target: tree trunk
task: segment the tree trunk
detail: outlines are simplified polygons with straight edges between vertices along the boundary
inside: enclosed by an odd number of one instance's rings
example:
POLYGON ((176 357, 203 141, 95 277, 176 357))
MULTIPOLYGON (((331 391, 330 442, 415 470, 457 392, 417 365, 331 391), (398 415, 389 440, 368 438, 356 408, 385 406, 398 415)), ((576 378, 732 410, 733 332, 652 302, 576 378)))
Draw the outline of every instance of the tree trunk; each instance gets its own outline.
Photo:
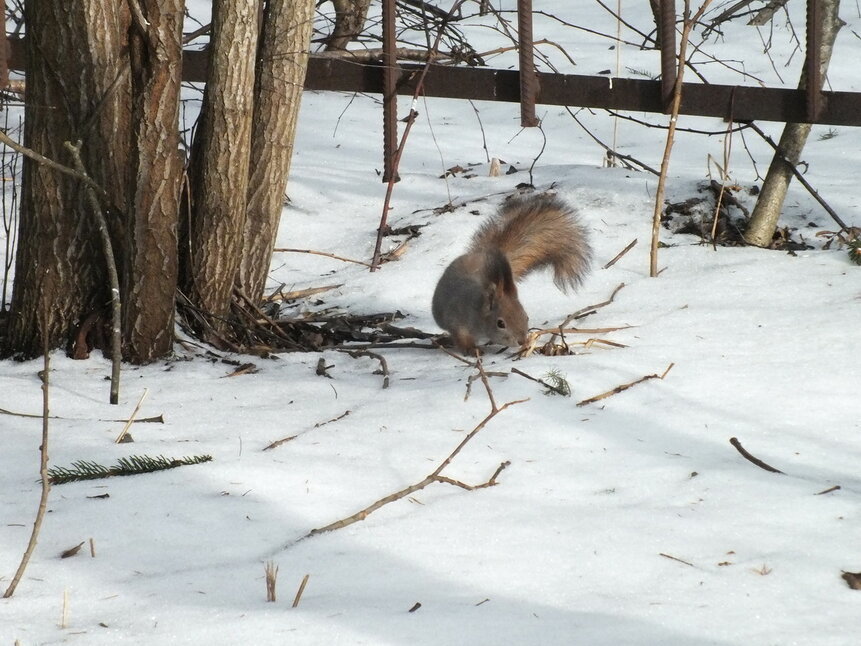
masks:
MULTIPOLYGON (((313 1, 267 0, 265 39, 257 49, 260 0, 215 0, 209 76, 191 158, 189 185, 190 212, 182 256, 177 245, 182 179, 178 124, 183 0, 143 0, 106 2, 102 0, 28 0, 25 4, 28 33, 28 88, 25 111, 25 144, 51 159, 71 163, 63 143, 81 140, 82 166, 106 194, 100 194, 119 274, 125 358, 138 362, 150 361, 172 350, 174 293, 179 280, 178 260, 183 260, 182 280, 195 304, 224 321, 237 283, 253 298, 261 295, 280 214, 308 51, 313 1), (249 167, 253 115, 257 119, 254 133, 255 167, 249 167), (255 61, 260 69, 255 113, 255 61)), ((25 157, 15 278, 5 351, 29 358, 42 353, 43 313, 47 313, 45 334, 52 349, 71 339, 81 320, 104 311, 110 299, 105 260, 91 208, 86 205, 82 183, 25 157)))
POLYGON ((149 26, 135 23, 130 41, 132 89, 132 185, 127 244, 129 259, 127 295, 123 326, 127 358, 136 363, 147 362, 171 352, 173 339, 175 291, 178 275, 177 227, 183 168, 179 147, 178 119, 180 91, 181 46, 184 0, 140 0, 141 13, 149 26))
POLYGON ((229 309, 240 260, 245 219, 253 106, 254 68, 258 31, 258 0, 215 0, 213 4, 212 35, 207 83, 190 162, 191 200, 188 247, 183 250, 189 256, 184 266, 184 283, 192 304, 212 315, 216 330, 220 331, 229 309))
MULTIPOLYGON (((771 244, 790 182, 793 176, 790 164, 797 164, 811 129, 811 124, 801 123, 786 123, 778 147, 769 167, 762 189, 750 218, 745 238, 750 244, 765 247, 771 244)), ((820 75, 824 80, 832 53, 834 41, 840 28, 844 23, 838 16, 839 0, 822 0, 823 22, 823 33, 821 37, 820 58, 820 75)), ((803 69, 799 83, 799 89, 805 89, 807 85, 807 75, 803 69)))
POLYGON ((335 23, 333 31, 328 40, 326 49, 330 51, 335 50, 345 50, 348 43, 356 37, 363 30, 371 0, 331 0, 336 12, 335 23))
POLYGON ((251 141, 251 166, 248 189, 243 251, 237 284, 250 299, 258 300, 263 294, 283 205, 283 197, 290 166, 297 120, 307 64, 315 0, 269 0, 264 17, 256 72, 254 114, 251 141))
MULTIPOLYGON (((127 4, 92 0, 70 3, 60 0, 30 0, 24 5, 27 25, 28 87, 25 106, 24 144, 49 158, 68 163, 69 157, 63 142, 83 140, 83 159, 89 175, 107 191, 109 200, 121 209, 126 205, 128 145, 121 135, 128 127, 129 76, 124 73, 123 37, 128 27, 127 4)), ((80 183, 26 158, 23 163, 21 207, 15 277, 9 329, 9 349, 24 357, 38 356, 42 351, 42 312, 47 310, 45 338, 52 349, 63 343, 80 320, 109 301, 105 266, 91 212, 86 208, 80 183)), ((124 227, 120 218, 112 217, 109 223, 115 235, 124 227)))

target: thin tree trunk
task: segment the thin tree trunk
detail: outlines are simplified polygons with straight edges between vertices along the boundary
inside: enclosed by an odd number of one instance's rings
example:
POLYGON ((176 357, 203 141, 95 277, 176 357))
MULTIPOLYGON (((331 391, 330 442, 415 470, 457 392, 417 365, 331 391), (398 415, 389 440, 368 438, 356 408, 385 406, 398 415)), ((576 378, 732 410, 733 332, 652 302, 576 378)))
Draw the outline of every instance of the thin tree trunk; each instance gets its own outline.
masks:
POLYGON ((207 83, 192 153, 190 174, 191 186, 191 206, 188 253, 190 257, 184 267, 188 274, 184 278, 189 297, 194 304, 215 317, 215 325, 227 315, 240 262, 245 215, 253 108, 254 69, 258 31, 258 0, 214 0, 213 5, 212 35, 207 83))
POLYGON ((345 50, 348 43, 356 37, 363 30, 371 0, 331 0, 336 12, 334 28, 327 44, 326 50, 345 50))
MULTIPOLYGON (((778 145, 779 147, 771 162, 760 194, 751 216, 744 238, 751 244, 765 247, 771 243, 775 232, 789 185, 793 176, 791 164, 797 164, 811 129, 811 124, 801 123, 786 123, 778 145)), ((838 16, 839 0, 821 0, 822 4, 821 9, 824 13, 820 55, 820 67, 821 79, 825 78, 837 33, 844 23, 838 16)), ((799 83, 799 89, 805 89, 807 85, 807 75, 803 69, 799 83)))
POLYGON ((180 94, 181 38, 185 0, 139 0, 139 6, 148 26, 135 22, 130 42, 132 78, 132 185, 130 189, 133 219, 128 230, 129 280, 123 326, 127 358, 136 363, 151 361, 172 351, 175 293, 178 275, 177 227, 183 167, 179 149, 178 115, 180 94))
POLYGON ((315 0, 270 0, 264 16, 255 83, 254 114, 251 143, 251 165, 248 189, 244 241, 238 284, 245 294, 254 302, 262 296, 283 206, 283 198, 290 166, 297 120, 307 64, 315 0))

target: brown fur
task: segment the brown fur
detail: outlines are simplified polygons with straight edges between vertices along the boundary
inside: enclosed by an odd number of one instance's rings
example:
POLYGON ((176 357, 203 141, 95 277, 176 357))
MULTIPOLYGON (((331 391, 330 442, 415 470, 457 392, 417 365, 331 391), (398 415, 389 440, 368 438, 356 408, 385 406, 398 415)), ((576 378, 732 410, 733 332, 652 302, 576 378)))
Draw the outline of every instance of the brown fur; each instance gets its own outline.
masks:
POLYGON ((519 280, 532 271, 549 266, 553 267, 555 284, 563 291, 576 288, 582 281, 591 263, 591 249, 584 231, 581 227, 575 210, 556 196, 544 194, 521 198, 513 198, 504 204, 497 215, 485 221, 474 235, 470 248, 472 252, 483 250, 493 247, 500 249, 509 261, 515 280, 519 280))
POLYGON ((446 270, 437 285, 433 298, 433 315, 438 325, 450 333, 456 345, 464 352, 472 352, 478 339, 486 338, 503 345, 524 344, 528 328, 528 318, 518 298, 515 282, 531 271, 547 266, 553 267, 555 284, 561 289, 574 288, 581 283, 590 265, 591 253, 587 234, 580 224, 573 208, 555 196, 538 195, 508 200, 497 215, 484 222, 473 237, 468 252, 455 259, 446 270))

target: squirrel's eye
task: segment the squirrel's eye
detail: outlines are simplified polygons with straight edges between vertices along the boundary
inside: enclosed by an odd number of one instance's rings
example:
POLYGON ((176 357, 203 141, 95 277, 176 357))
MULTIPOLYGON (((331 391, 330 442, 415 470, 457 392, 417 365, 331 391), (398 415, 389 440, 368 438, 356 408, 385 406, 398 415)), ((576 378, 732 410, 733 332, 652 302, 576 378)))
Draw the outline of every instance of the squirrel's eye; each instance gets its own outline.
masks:
POLYGON ((498 319, 497 320, 497 327, 500 329, 504 329, 506 328, 506 324, 504 319, 500 318, 498 319))

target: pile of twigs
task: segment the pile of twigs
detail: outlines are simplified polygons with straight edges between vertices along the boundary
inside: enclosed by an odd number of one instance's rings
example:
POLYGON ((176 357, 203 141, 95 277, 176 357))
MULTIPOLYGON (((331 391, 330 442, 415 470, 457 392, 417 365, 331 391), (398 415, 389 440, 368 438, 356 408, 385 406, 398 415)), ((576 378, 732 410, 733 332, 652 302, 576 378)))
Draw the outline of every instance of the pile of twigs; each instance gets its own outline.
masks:
MULTIPOLYGON (((241 294, 236 294, 229 317, 218 319, 196 307, 180 292, 177 303, 177 318, 180 328, 189 335, 202 340, 221 350, 263 356, 278 352, 301 351, 316 351, 348 345, 352 348, 361 348, 379 344, 391 344, 406 340, 431 339, 434 335, 411 328, 399 328, 391 323, 405 317, 401 312, 366 314, 313 315, 300 318, 282 318, 277 311, 257 304, 241 294)), ((432 347, 429 342, 425 347, 432 347)))

